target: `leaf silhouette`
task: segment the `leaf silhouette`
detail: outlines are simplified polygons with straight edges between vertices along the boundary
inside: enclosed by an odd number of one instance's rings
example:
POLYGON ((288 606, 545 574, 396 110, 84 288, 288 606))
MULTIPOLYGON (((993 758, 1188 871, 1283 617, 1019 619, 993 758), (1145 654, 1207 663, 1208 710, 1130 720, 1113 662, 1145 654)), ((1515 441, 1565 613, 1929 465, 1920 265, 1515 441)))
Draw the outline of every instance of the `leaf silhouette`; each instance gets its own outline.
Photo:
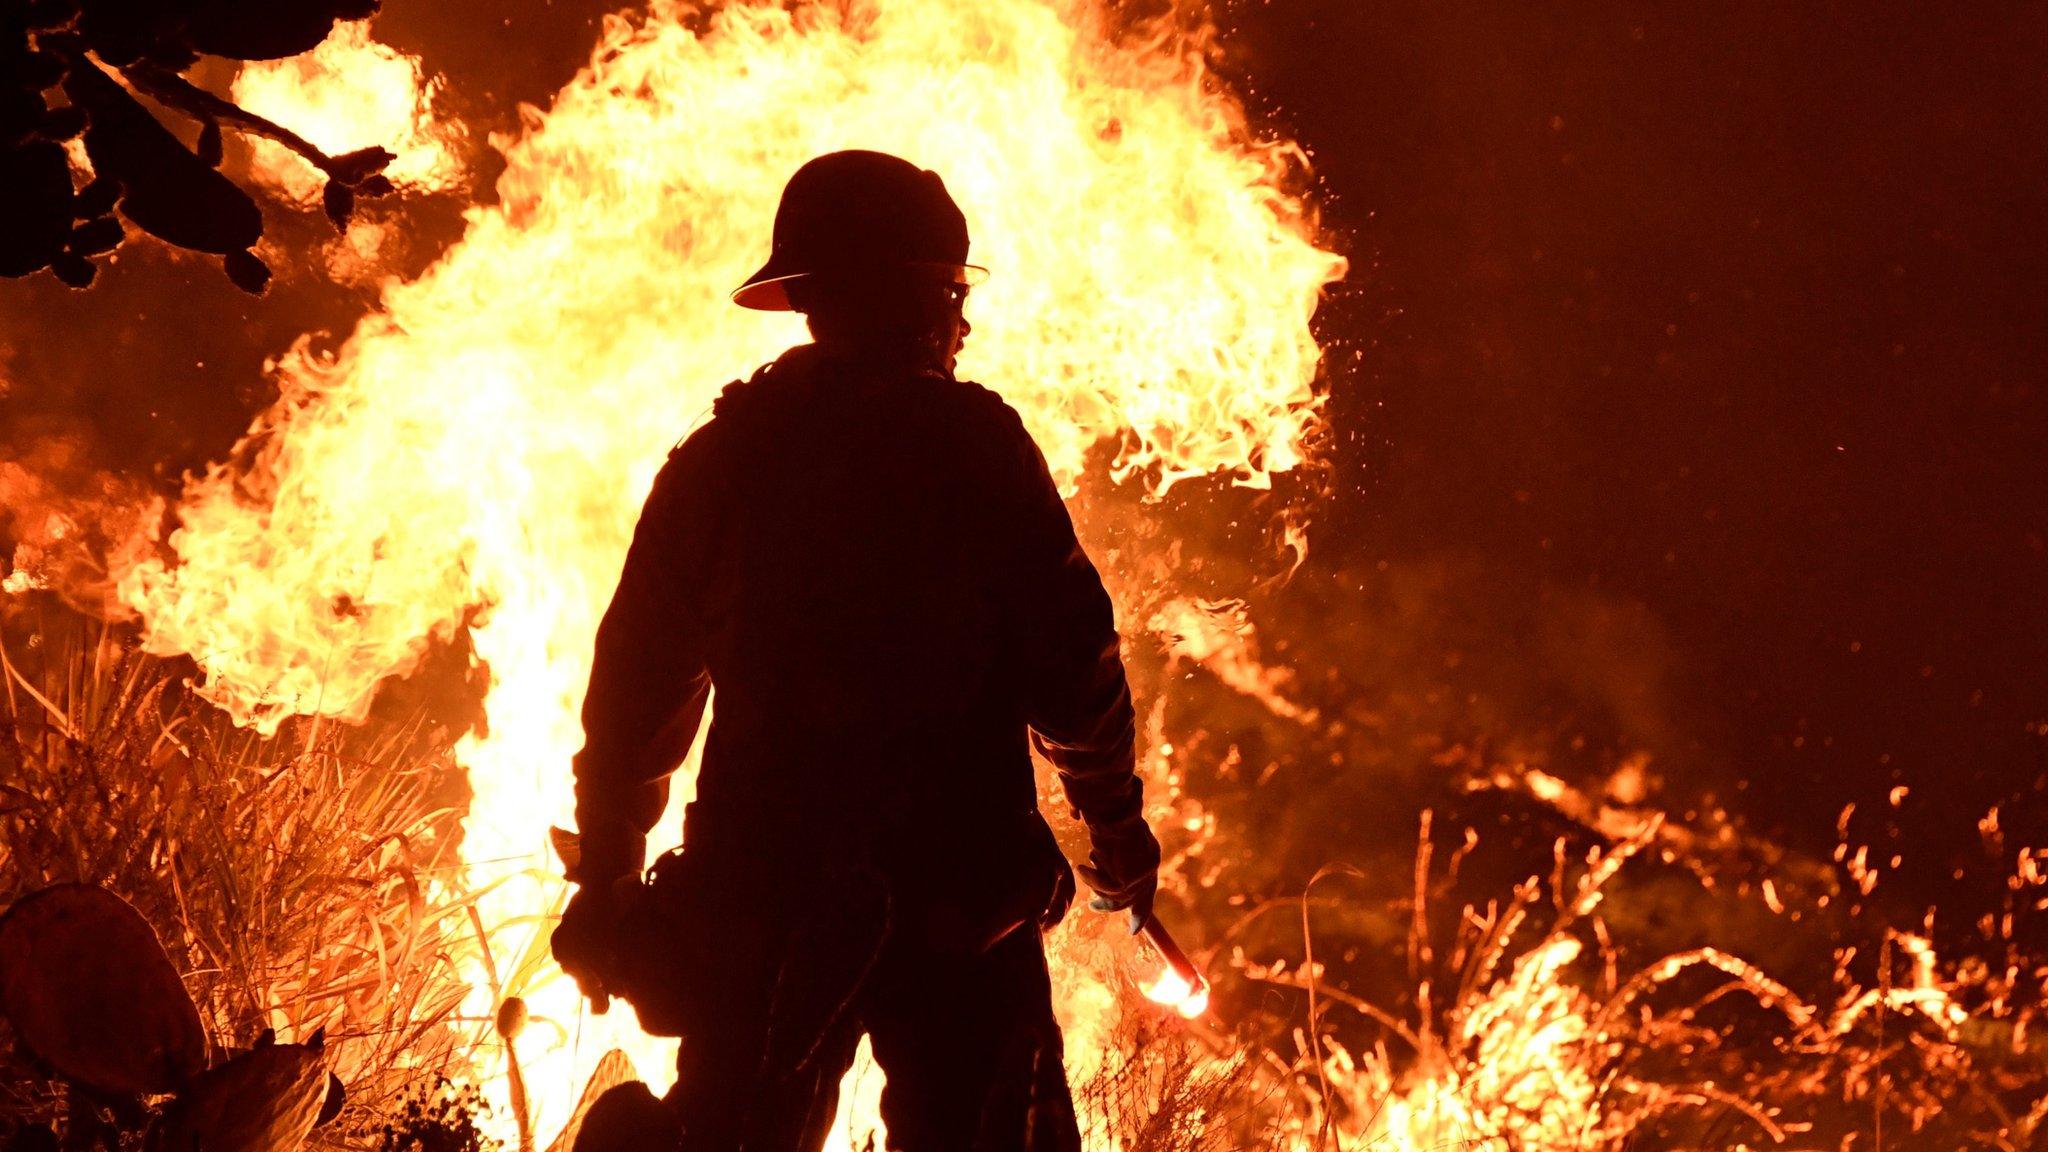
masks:
POLYGON ((125 190, 119 205, 120 213, 148 232, 178 246, 222 254, 244 250, 261 238, 261 214, 247 193, 191 152, 115 81, 89 62, 73 69, 65 82, 66 93, 88 110, 91 121, 84 140, 95 170, 120 180, 125 190))
POLYGON ((393 186, 379 174, 394 158, 387 149, 372 147, 333 157, 290 129, 193 84, 181 74, 205 53, 247 60, 293 56, 318 46, 338 20, 359 20, 377 11, 377 0, 0 0, 0 275, 21 276, 47 269, 70 286, 85 287, 97 273, 92 258, 118 247, 129 234, 109 214, 116 211, 141 229, 175 246, 222 255, 229 280, 250 293, 263 292, 272 273, 251 249, 262 235, 263 216, 252 197, 219 171, 223 128, 265 137, 302 156, 329 177, 326 209, 337 225, 345 225, 358 197, 390 194, 393 186), (196 146, 189 149, 134 92, 170 115, 188 117, 201 126, 196 146), (70 158, 60 143, 82 134, 94 178, 76 189, 70 158), (43 93, 60 87, 70 103, 52 108, 43 93))
POLYGON ((0 170, 10 174, 0 182, 0 217, 9 223, 0 229, 0 275, 19 276, 44 267, 61 251, 70 229, 73 195, 67 159, 62 146, 44 141, 32 141, 0 152, 0 170))
POLYGON ((309 0, 292 3, 277 3, 273 0, 199 0, 191 5, 188 32, 191 43, 199 52, 248 60, 283 58, 310 50, 324 40, 335 21, 364 19, 378 10, 378 0, 309 0))

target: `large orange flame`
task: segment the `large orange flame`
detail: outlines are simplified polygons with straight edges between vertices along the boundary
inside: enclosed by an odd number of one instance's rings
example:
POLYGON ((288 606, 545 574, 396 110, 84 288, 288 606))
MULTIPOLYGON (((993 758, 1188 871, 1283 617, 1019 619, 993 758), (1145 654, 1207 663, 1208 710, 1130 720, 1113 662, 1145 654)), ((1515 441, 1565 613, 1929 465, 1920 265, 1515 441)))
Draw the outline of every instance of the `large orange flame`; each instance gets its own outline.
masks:
MULTIPOLYGON (((594 632, 652 473, 724 384, 802 337, 795 319, 738 311, 725 296, 762 257, 781 182, 809 156, 853 145, 895 152, 941 171, 963 206, 992 279, 968 304, 975 329, 961 371, 998 389, 1019 409, 1064 483, 1074 481, 1092 444, 1114 439, 1114 471, 1160 490, 1183 477, 1222 473, 1254 486, 1299 463, 1317 410, 1311 312, 1344 263, 1317 245, 1292 145, 1257 138, 1203 61, 1204 26, 1179 14, 1138 34, 1113 28, 1091 0, 862 0, 853 3, 735 4, 708 15, 693 4, 659 3, 645 20, 610 19, 593 62, 508 148, 498 207, 472 210, 466 237, 416 281, 387 288, 380 309, 331 357, 294 351, 277 372, 282 398, 252 431, 238 459, 188 486, 166 559, 131 568, 120 585, 155 650, 197 657, 207 695, 243 721, 270 730, 292 713, 362 719, 381 680, 411 672, 430 645, 464 631, 489 672, 488 725, 458 749, 474 786, 464 853, 490 891, 482 905, 491 956, 478 958, 471 1016, 489 1019, 495 997, 523 994, 536 1018, 518 1044, 536 1132, 558 1127, 586 1069, 631 1027, 583 1018, 572 988, 543 961, 545 914, 562 896, 544 833, 570 811, 568 765, 594 632)), ((1101 997, 1068 1004, 1070 1018, 1107 1011, 1101 997)), ((641 1049, 642 1072, 659 1075, 659 1054, 641 1049)))

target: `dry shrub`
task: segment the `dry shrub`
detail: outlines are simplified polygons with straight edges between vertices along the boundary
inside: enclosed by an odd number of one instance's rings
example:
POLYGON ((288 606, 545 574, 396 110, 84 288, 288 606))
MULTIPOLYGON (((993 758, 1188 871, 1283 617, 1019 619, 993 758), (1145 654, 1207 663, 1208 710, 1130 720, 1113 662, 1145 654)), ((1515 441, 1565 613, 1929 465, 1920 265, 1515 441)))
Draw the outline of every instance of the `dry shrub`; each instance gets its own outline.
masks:
POLYGON ((1122 1026, 1112 1034, 1101 1068, 1074 1088, 1077 1111, 1089 1120, 1089 1146, 1148 1152, 1248 1152, 1279 1147, 1279 1131, 1265 1125, 1263 1115, 1275 1096, 1270 1077, 1260 1077, 1247 1050, 1221 1056, 1211 1047, 1221 1045, 1219 1037, 1202 1037, 1194 1027, 1153 1012, 1126 1013, 1122 1026))
MULTIPOLYGON (((295 1041, 325 1027, 331 1065, 349 1089, 348 1108, 323 1139, 370 1144, 410 1088, 460 1068, 464 1054, 452 1019, 464 989, 450 959, 458 932, 467 931, 453 851, 463 787, 436 734, 416 722, 363 731, 307 722, 266 740, 236 727, 187 690, 176 668, 135 652, 110 628, 88 628, 56 641, 43 631, 5 655, 0 717, 0 906, 48 884, 71 881, 99 884, 133 903, 157 930, 220 1049, 246 1045, 266 1028, 295 1041)), ((51 1119, 55 1093, 11 1050, 0 1056, 0 1112, 15 1120, 51 1119)))
POLYGON ((1979 964, 1942 965, 1924 938, 1886 929, 1873 973, 1853 977, 1845 954, 1831 994, 1804 996, 1739 957, 1707 945, 1632 964, 1598 911, 1618 871, 1655 839, 1659 821, 1569 867, 1561 849, 1548 884, 1531 877, 1502 902, 1462 910, 1448 949, 1433 949, 1422 907, 1431 859, 1426 820, 1417 865, 1415 930, 1408 944, 1421 980, 1406 1018, 1345 991, 1320 964, 1304 911, 1305 959, 1299 967, 1240 965, 1238 977, 1305 994, 1310 1027, 1293 1032, 1298 1055, 1278 1073, 1286 1092, 1271 1118, 1318 1152, 1355 1148, 1383 1152, 1563 1152, 1711 1152, 1734 1147, 1824 1149, 1936 1148, 2013 1152, 2039 1147, 2048 1116, 2048 1047, 2024 1038, 2039 1013, 2016 1003, 2011 987, 1981 992, 1990 975, 1979 964))
MULTIPOLYGON (((1234 1152, 1278 1146, 1408 1152, 1454 1147, 1476 1150, 1941 1147, 2012 1151, 2035 1146, 2048 1122, 2048 1058, 2022 976, 1939 965, 1918 938, 1892 932, 1870 949, 1876 968, 1802 995, 1713 947, 1627 963, 1598 911, 1618 870, 1654 837, 1654 825, 1553 875, 1456 919, 1453 940, 1430 940, 1421 911, 1431 861, 1424 835, 1409 958, 1426 957, 1411 1011, 1397 1014, 1352 994, 1324 968, 1312 938, 1299 966, 1239 964, 1224 979, 1306 998, 1307 1020, 1266 1020, 1266 1041, 1218 1036, 1153 1012, 1135 1012, 1076 1096, 1095 1146, 1135 1152, 1234 1152)), ((331 1055, 351 1091, 343 1123, 320 1137, 393 1152, 477 1152, 476 1094, 459 1090, 481 1022, 453 1018, 464 989, 451 958, 470 931, 452 854, 463 789, 440 734, 402 723, 353 730, 304 722, 267 741, 236 728, 185 690, 176 667, 135 654, 111 631, 93 629, 71 642, 42 632, 0 652, 0 903, 63 880, 101 884, 135 904, 161 936, 218 1045, 244 1044, 265 1027, 291 1041, 325 1026, 331 1055)), ((0 1038, 0 1128, 63 1114, 60 1096, 0 1038)), ((2040 960, 2016 952, 2012 973, 2041 972, 2040 960)))

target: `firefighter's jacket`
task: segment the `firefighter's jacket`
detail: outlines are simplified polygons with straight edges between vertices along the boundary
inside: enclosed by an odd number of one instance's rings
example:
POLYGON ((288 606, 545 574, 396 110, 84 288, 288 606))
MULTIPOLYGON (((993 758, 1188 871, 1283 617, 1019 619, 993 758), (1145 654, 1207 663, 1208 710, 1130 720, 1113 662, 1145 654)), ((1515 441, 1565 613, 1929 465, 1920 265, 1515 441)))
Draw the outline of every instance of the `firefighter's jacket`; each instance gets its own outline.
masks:
POLYGON ((898 852, 992 835, 1037 804, 1026 731, 1058 771, 1067 800, 1092 828, 1138 817, 1142 790, 1133 765, 1133 711, 1109 599, 1038 451, 1016 413, 991 390, 938 375, 865 367, 806 344, 723 392, 709 421, 674 450, 648 496, 614 599, 600 626, 583 720, 587 740, 574 765, 584 860, 576 878, 591 885, 639 871, 647 835, 666 806, 669 777, 691 746, 715 683, 713 715, 685 841, 732 843, 767 856, 839 851, 850 835, 885 834, 898 852))

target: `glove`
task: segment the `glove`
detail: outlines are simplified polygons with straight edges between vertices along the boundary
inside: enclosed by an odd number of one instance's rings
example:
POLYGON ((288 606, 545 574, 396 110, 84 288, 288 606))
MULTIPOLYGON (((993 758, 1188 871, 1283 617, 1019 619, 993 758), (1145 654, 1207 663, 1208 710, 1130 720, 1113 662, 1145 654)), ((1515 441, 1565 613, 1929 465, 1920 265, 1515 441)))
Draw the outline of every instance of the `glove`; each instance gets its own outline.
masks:
POLYGON ((1129 931, 1135 935, 1150 916, 1157 891, 1161 849, 1149 826, 1140 815, 1113 825, 1090 828, 1091 849, 1089 863, 1076 869, 1095 895, 1089 902, 1092 909, 1105 912, 1124 910, 1129 912, 1129 931))
POLYGON ((551 937, 551 950, 559 966, 575 980, 581 993, 592 1001, 594 1013, 603 1014, 608 1010, 610 998, 602 974, 612 968, 612 944, 617 928, 618 900, 608 885, 584 885, 573 895, 551 937))

